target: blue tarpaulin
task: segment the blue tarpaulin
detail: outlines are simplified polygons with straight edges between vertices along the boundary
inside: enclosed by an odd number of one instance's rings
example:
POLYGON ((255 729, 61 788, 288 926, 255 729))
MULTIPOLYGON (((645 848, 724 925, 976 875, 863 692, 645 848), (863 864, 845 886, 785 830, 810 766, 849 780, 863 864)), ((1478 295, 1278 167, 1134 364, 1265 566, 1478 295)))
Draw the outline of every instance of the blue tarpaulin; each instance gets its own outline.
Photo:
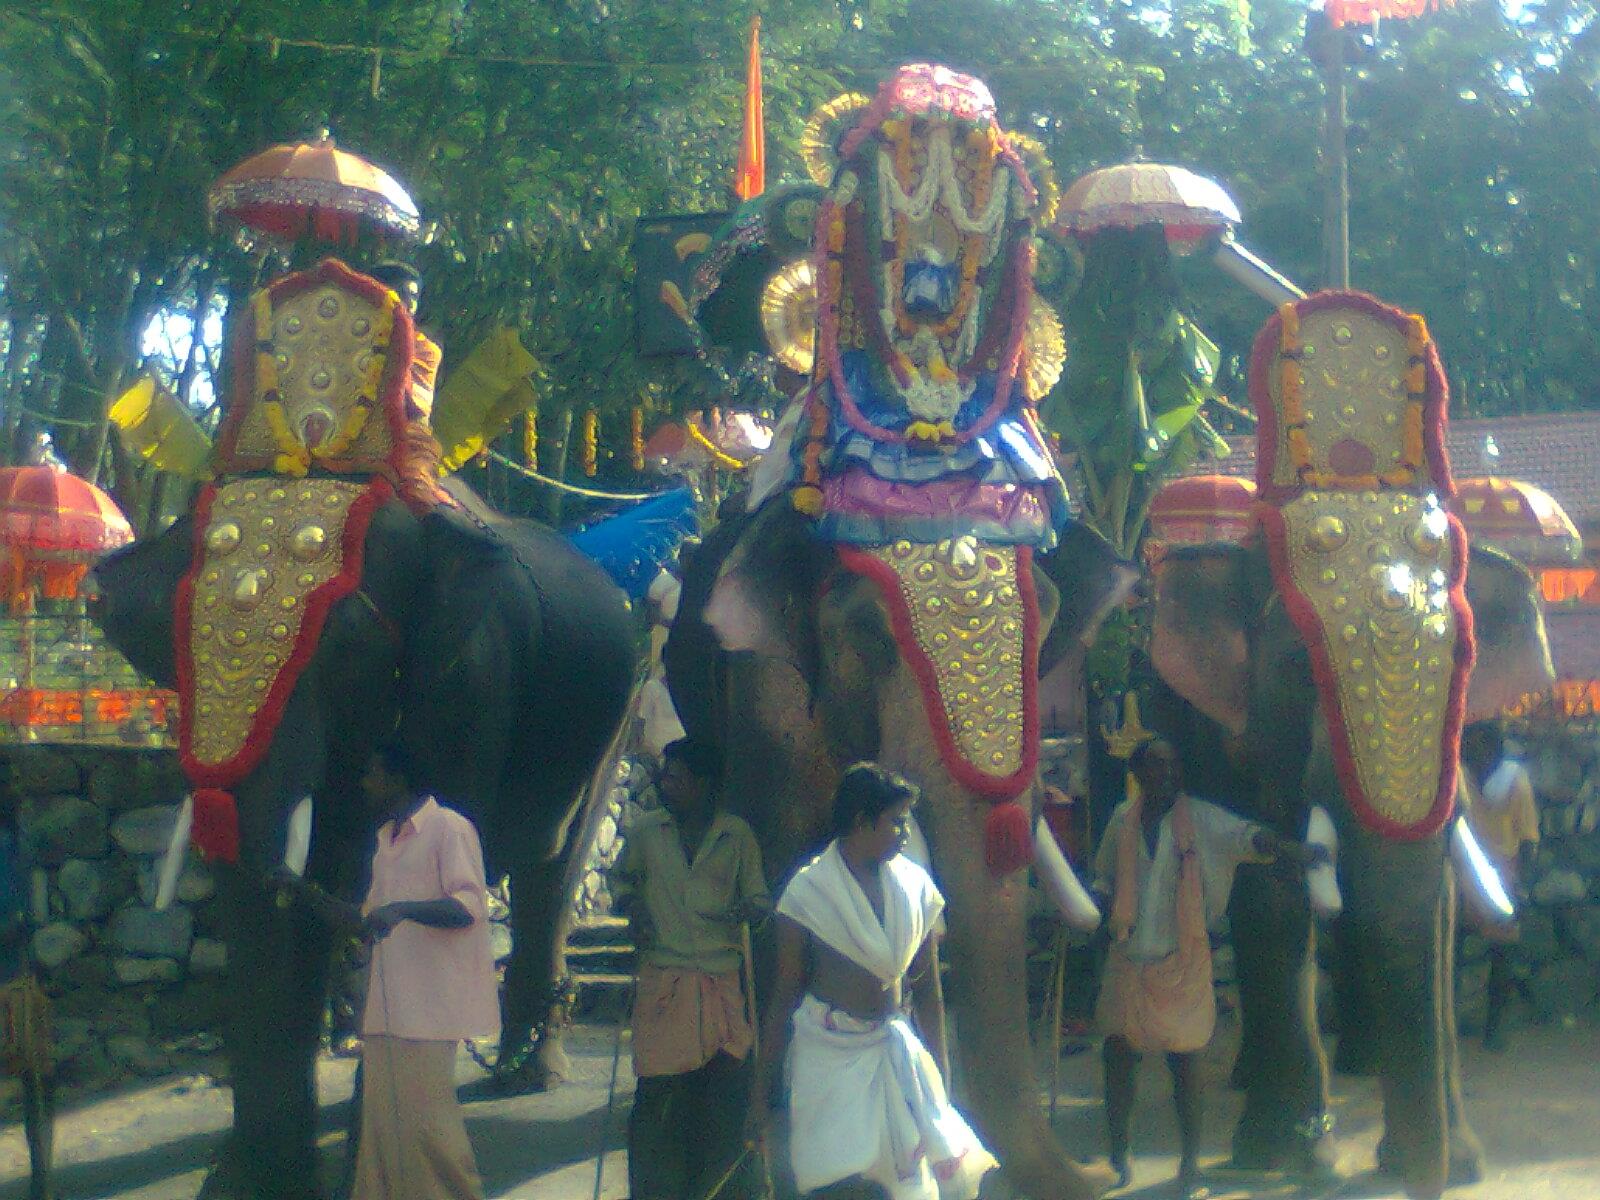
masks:
POLYGON ((693 492, 688 487, 670 490, 569 536, 579 550, 601 566, 634 602, 643 599, 653 579, 662 567, 674 561, 682 541, 698 534, 699 525, 693 492))

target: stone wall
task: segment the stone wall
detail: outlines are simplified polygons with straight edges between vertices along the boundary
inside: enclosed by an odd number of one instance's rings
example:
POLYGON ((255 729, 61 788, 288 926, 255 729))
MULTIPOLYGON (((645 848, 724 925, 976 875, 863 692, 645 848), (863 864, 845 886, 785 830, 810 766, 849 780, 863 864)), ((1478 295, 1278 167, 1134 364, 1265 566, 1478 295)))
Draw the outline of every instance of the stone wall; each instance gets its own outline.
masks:
MULTIPOLYGON (((1525 998, 1535 1020, 1570 1020, 1593 1008, 1600 993, 1600 728, 1593 724, 1530 723, 1517 730, 1510 748, 1527 765, 1540 809, 1542 840, 1528 888, 1530 896, 1520 917, 1521 940, 1512 953, 1515 969, 1525 988, 1525 998)), ((1476 937, 1468 937, 1463 944, 1460 1012, 1470 1028, 1479 1016, 1487 977, 1486 948, 1476 937)))
POLYGON ((131 1075, 155 1075, 177 1070, 219 1070, 217 1030, 222 1009, 225 954, 210 902, 215 886, 205 866, 192 858, 180 880, 177 899, 165 913, 153 909, 160 859, 166 849, 185 784, 172 751, 11 745, 0 751, 0 777, 17 807, 18 827, 35 863, 31 888, 32 954, 53 1001, 62 1084, 70 1089, 95 1089, 131 1075))

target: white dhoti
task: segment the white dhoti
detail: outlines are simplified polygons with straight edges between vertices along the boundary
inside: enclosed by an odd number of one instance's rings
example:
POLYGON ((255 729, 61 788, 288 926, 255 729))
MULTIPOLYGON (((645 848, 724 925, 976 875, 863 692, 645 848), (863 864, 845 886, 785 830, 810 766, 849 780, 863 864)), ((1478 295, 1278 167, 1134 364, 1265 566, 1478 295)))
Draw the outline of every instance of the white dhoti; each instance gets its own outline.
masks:
MULTIPOLYGON (((983 1173, 997 1165, 948 1098, 938 1067, 904 1015, 896 1014, 874 1021, 860 1021, 807 995, 795 1013, 788 1059, 791 1121, 790 1155, 798 1186, 804 1193, 857 1177, 884 1186, 892 1200, 975 1200, 983 1173)), ((777 910, 890 987, 897 987, 942 913, 943 901, 927 872, 901 855, 881 866, 885 913, 881 923, 833 845, 794 877, 780 899, 777 910)))
POLYGON ((791 1161, 799 1190, 807 1192, 856 1177, 883 1185, 892 1200, 973 1200, 983 1174, 996 1165, 960 1114, 950 1104, 936 1064, 904 1016, 864 1022, 829 1008, 814 997, 806 996, 795 1016, 789 1063, 791 1098, 791 1161))

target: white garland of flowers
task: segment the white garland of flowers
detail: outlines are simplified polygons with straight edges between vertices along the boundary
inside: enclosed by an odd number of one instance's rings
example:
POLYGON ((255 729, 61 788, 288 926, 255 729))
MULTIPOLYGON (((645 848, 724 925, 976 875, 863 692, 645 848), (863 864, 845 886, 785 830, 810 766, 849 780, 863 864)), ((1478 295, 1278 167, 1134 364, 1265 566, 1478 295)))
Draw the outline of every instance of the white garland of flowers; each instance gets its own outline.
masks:
MULTIPOLYGON (((884 241, 894 240, 894 218, 897 213, 916 225, 929 221, 938 200, 960 233, 984 237, 983 264, 989 265, 998 251, 1011 192, 1011 173, 998 163, 985 207, 975 216, 967 209, 956 171, 949 126, 938 126, 929 135, 927 165, 913 193, 908 195, 899 183, 890 153, 880 149, 878 165, 880 227, 884 241)), ((906 351, 913 367, 909 382, 902 387, 892 371, 889 378, 912 416, 933 423, 949 422, 973 393, 974 381, 932 378, 927 367, 935 361, 943 362, 943 352, 933 331, 923 328, 914 335, 906 351)), ((980 304, 973 302, 958 334, 954 352, 956 362, 965 361, 975 350, 978 337, 980 304)), ((891 266, 882 266, 885 304, 878 315, 892 344, 901 342, 893 307, 891 266)))

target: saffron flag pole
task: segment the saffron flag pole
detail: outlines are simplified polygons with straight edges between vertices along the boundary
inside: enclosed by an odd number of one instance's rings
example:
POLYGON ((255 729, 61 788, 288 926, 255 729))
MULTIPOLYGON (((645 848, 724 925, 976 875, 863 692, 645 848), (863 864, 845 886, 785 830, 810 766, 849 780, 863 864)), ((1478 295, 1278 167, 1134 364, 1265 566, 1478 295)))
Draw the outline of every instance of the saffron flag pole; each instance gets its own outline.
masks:
POLYGON ((760 16, 751 20, 741 142, 735 176, 734 191, 741 203, 762 194, 765 187, 765 152, 763 91, 760 52, 760 16))

